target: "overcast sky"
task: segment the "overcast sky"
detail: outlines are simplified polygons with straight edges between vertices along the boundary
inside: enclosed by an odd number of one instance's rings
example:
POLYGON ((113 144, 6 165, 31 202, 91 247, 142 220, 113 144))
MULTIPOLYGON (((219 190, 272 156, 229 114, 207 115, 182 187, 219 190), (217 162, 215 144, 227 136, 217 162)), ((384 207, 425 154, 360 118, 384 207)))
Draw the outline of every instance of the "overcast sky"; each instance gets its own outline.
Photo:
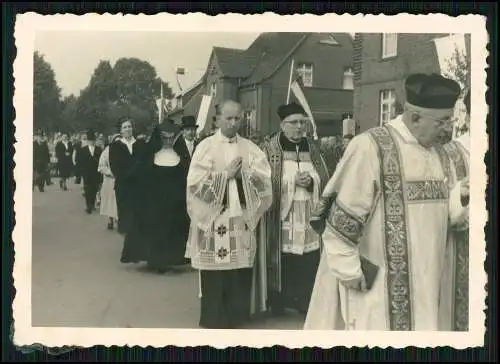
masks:
POLYGON ((185 67, 187 72, 185 76, 180 76, 180 81, 183 88, 189 87, 197 81, 205 70, 213 46, 246 49, 257 37, 259 33, 182 33, 160 32, 123 32, 56 31, 38 33, 35 42, 35 49, 39 51, 52 66, 56 75, 56 80, 64 96, 71 94, 78 95, 81 89, 86 87, 95 68, 100 60, 109 60, 113 66, 120 57, 134 57, 147 61, 156 68, 158 76, 169 83, 174 92, 178 91, 175 73, 176 66, 185 67))

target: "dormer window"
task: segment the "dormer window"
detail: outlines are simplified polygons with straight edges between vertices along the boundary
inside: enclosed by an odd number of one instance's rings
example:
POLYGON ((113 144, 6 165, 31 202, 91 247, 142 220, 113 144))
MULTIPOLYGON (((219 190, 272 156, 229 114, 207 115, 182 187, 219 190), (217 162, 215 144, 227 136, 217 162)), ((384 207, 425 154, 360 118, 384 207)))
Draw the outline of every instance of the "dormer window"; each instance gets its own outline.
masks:
POLYGON ((339 44, 333 36, 333 35, 329 34, 325 39, 320 40, 320 44, 329 45, 339 45, 339 44))
POLYGON ((210 95, 214 98, 216 97, 217 91, 217 83, 215 82, 214 81, 211 85, 210 90, 210 95))
POLYGON ((299 63, 297 67, 297 73, 301 76, 304 87, 313 87, 313 64, 309 63, 299 63))
POLYGON ((354 77, 354 73, 352 68, 350 67, 348 67, 344 69, 343 80, 343 89, 348 90, 353 90, 354 88, 353 81, 354 77))
POLYGON ((183 107, 182 96, 178 96, 176 102, 176 106, 177 108, 181 108, 183 107))

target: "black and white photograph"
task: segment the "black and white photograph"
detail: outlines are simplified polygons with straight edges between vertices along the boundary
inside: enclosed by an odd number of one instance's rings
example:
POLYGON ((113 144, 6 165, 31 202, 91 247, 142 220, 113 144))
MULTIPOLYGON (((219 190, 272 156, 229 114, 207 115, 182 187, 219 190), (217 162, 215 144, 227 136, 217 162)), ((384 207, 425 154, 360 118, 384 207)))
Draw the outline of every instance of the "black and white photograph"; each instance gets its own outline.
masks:
POLYGON ((15 192, 14 340, 16 345, 77 346, 108 345, 261 346, 450 346, 461 349, 484 343, 486 224, 484 155, 487 150, 486 59, 487 34, 484 19, 473 15, 454 17, 439 14, 366 17, 344 15, 294 16, 296 28, 278 14, 206 16, 202 14, 141 16, 97 15, 43 16, 32 13, 18 16, 16 24, 17 57, 14 64, 16 121, 15 192))

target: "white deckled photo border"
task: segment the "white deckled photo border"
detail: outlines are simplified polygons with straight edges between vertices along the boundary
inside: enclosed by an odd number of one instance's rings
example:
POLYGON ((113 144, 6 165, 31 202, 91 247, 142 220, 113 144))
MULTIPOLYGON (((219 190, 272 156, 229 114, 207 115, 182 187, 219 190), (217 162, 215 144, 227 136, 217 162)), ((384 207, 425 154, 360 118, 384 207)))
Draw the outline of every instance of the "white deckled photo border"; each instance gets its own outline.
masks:
POLYGON ((487 46, 489 39, 484 16, 464 15, 456 17, 440 14, 417 15, 401 14, 392 16, 380 15, 290 15, 284 16, 268 13, 257 15, 230 14, 213 16, 197 13, 173 15, 164 13, 156 15, 88 14, 79 16, 70 14, 44 15, 26 13, 17 16, 15 27, 15 43, 17 54, 14 64, 15 93, 13 102, 16 111, 15 134, 14 176, 16 184, 14 203, 16 223, 13 232, 15 259, 13 274, 16 293, 13 305, 14 330, 14 344, 20 346, 38 343, 48 347, 74 346, 89 347, 96 345, 139 346, 163 347, 168 345, 183 346, 209 345, 216 348, 243 346, 259 348, 281 345, 291 348, 312 347, 330 348, 335 346, 360 347, 402 348, 407 346, 426 347, 449 346, 459 349, 483 346, 485 333, 485 308, 487 275, 483 268, 486 257, 486 244, 484 228, 488 218, 485 197, 487 178, 484 156, 488 149, 486 122, 488 107, 485 97, 486 92, 487 46), (426 33, 471 33, 471 72, 472 106, 470 173, 471 177, 470 222, 470 332, 406 332, 243 330, 104 328, 32 327, 31 319, 32 185, 33 83, 33 57, 36 32, 69 30, 106 31, 235 32, 280 32, 295 31, 316 32, 421 33, 424 28, 426 33))

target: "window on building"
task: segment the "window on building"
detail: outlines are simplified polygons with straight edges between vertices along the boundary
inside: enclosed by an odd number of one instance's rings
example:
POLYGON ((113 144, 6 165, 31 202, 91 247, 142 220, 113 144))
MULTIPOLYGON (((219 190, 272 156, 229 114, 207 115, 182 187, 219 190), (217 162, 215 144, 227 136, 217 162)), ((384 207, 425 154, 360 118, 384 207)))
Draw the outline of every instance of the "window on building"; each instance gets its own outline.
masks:
POLYGON ((380 125, 382 126, 396 116, 396 112, 395 108, 396 102, 395 91, 392 89, 388 90, 384 90, 380 91, 380 125))
POLYGON ((312 87, 313 85, 313 64, 307 63, 299 63, 297 67, 297 73, 301 76, 303 85, 306 87, 312 87))
POLYGON ((182 96, 178 96, 176 100, 176 106, 177 108, 181 108, 183 107, 182 96))
POLYGON ((353 82, 354 76, 353 68, 349 67, 344 70, 343 81, 343 89, 349 90, 353 90, 354 88, 353 82))
POLYGON ((322 44, 329 45, 339 45, 339 44, 336 39, 335 39, 333 35, 329 34, 325 39, 320 40, 321 45, 322 44))
POLYGON ((382 58, 388 58, 397 56, 397 44, 398 34, 396 33, 383 33, 382 36, 382 58))
POLYGON ((217 83, 215 82, 214 81, 211 85, 210 91, 210 95, 215 98, 217 93, 217 83))
POLYGON ((255 113, 253 109, 251 110, 245 110, 243 114, 243 118, 245 127, 245 133, 247 137, 253 136, 251 135, 258 130, 256 130, 256 126, 255 113))

